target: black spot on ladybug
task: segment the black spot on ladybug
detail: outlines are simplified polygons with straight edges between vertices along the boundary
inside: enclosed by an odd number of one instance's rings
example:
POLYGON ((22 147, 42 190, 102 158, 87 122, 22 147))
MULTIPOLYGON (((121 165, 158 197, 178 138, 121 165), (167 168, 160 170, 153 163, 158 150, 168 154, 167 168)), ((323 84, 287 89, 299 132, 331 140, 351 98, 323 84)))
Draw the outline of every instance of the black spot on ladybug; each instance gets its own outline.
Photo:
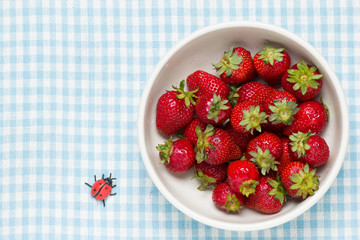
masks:
POLYGON ((99 184, 102 185, 102 183, 99 184))
POLYGON ((102 196, 102 194, 99 195, 102 196))
POLYGON ((109 188, 105 187, 105 191, 106 190, 109 188))
POLYGON ((92 190, 95 191, 96 191, 96 189, 92 190))

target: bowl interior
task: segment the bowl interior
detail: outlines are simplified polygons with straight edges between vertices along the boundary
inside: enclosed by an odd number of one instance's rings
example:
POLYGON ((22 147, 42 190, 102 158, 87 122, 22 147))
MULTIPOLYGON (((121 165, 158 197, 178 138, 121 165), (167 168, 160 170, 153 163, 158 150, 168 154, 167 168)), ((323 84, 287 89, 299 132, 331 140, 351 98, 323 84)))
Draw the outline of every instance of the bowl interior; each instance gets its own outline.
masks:
POLYGON ((313 52, 313 48, 297 37, 284 30, 268 26, 256 25, 241 25, 233 24, 197 32, 180 43, 160 62, 147 84, 148 89, 144 90, 139 117, 139 140, 143 160, 152 179, 164 196, 179 209, 190 216, 203 223, 221 228, 235 230, 254 230, 268 228, 285 222, 299 215, 308 209, 323 196, 336 176, 341 166, 344 155, 342 142, 347 142, 346 113, 343 109, 346 104, 336 77, 325 61, 317 52, 313 52), (199 183, 196 179, 190 180, 194 172, 190 171, 184 175, 173 174, 160 164, 158 153, 155 147, 167 139, 157 131, 155 123, 156 106, 158 98, 173 85, 177 85, 190 74, 197 70, 202 70, 215 74, 211 63, 217 63, 225 52, 233 45, 243 47, 251 52, 253 57, 263 47, 265 42, 276 47, 285 47, 291 58, 291 66, 302 59, 318 67, 319 71, 324 75, 323 79, 324 83, 320 94, 330 111, 330 119, 326 128, 322 135, 326 140, 330 148, 330 159, 326 165, 316 170, 320 177, 320 188, 315 195, 303 201, 290 200, 278 214, 266 215, 244 208, 240 214, 228 214, 217 209, 212 202, 211 195, 212 191, 198 191, 197 187, 199 183))

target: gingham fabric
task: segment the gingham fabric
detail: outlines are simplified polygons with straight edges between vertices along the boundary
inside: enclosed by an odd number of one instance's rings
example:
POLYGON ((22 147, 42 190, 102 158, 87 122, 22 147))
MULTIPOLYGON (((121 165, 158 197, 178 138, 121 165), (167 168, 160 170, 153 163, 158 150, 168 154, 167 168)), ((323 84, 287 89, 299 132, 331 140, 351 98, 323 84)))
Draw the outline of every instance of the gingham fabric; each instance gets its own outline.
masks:
POLYGON ((134 0, 112 1, 98 0, 80 1, 2 0, 0 4, 0 225, 0 239, 174 239, 178 238, 195 239, 251 238, 258 239, 360 239, 360 172, 359 155, 360 97, 360 1, 341 1, 333 0, 311 1, 269 1, 263 0, 233 1, 138 1, 134 0), (340 80, 349 104, 350 120, 350 141, 348 151, 341 171, 329 190, 321 200, 309 210, 295 219, 280 226, 261 231, 247 232, 227 231, 207 226, 192 219, 176 209, 158 191, 147 173, 139 153, 136 124, 139 100, 145 83, 158 62, 174 44, 198 29, 217 23, 243 20, 270 23, 284 28, 300 36, 311 44, 324 56, 335 71, 340 80), (117 178, 113 192, 118 194, 108 198, 105 206, 91 198, 85 182, 92 184, 94 173, 99 177, 110 174, 117 178))

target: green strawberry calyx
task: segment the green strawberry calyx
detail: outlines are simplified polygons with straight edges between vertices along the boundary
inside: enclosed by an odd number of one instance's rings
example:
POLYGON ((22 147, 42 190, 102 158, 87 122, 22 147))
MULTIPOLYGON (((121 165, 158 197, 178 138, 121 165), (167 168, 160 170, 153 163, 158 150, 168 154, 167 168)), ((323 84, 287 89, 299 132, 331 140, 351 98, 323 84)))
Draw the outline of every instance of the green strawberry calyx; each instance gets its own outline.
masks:
POLYGON ((222 100, 220 95, 216 95, 216 93, 214 93, 213 96, 213 100, 211 105, 210 106, 209 112, 207 116, 208 119, 212 119, 216 122, 218 122, 219 121, 218 116, 221 111, 229 109, 230 107, 226 105, 229 101, 230 100, 224 99, 226 100, 222 100))
POLYGON ((242 182, 239 188, 240 193, 241 193, 247 197, 251 194, 253 194, 255 191, 256 186, 260 183, 259 182, 255 180, 247 180, 242 182))
POLYGON ((308 164, 305 164, 304 168, 300 169, 298 173, 293 173, 289 178, 294 184, 290 186, 290 189, 294 190, 298 190, 296 194, 297 196, 301 196, 304 200, 308 195, 313 195, 315 191, 319 190, 318 189, 319 181, 319 176, 315 175, 316 173, 316 169, 312 169, 311 172, 308 164))
POLYGON ((199 126, 196 126, 195 130, 198 137, 198 138, 197 142, 195 146, 196 158, 197 162, 199 163, 207 159, 207 155, 206 150, 208 147, 215 149, 214 145, 207 141, 208 138, 214 135, 215 129, 213 125, 209 124, 208 124, 203 132, 199 126))
POLYGON ((173 151, 173 144, 172 137, 170 137, 169 140, 165 141, 165 143, 164 144, 160 144, 155 148, 160 152, 160 156, 161 160, 160 163, 162 164, 166 162, 166 163, 170 163, 170 156, 172 155, 173 151))
POLYGON ((171 86, 180 94, 178 94, 175 96, 179 99, 184 99, 186 107, 189 108, 191 103, 193 105, 195 105, 196 104, 194 98, 196 98, 198 97, 194 94, 200 89, 198 89, 191 91, 185 92, 184 88, 185 86, 185 80, 182 80, 179 87, 171 86))
POLYGON ((243 111, 243 120, 238 124, 244 126, 245 126, 245 130, 250 132, 252 135, 255 128, 258 132, 261 132, 261 124, 263 123, 267 123, 266 117, 267 119, 268 115, 264 112, 260 112, 260 107, 258 106, 251 106, 249 110, 250 111, 244 110, 243 111))
POLYGON ((259 56, 259 59, 263 59, 263 61, 265 64, 269 64, 269 62, 272 67, 273 65, 275 60, 282 63, 284 54, 282 52, 286 49, 282 48, 271 48, 269 44, 265 43, 265 48, 257 53, 261 56, 259 56))
POLYGON ((192 179, 196 178, 200 180, 202 183, 198 188, 198 190, 203 191, 207 188, 211 186, 212 187, 214 186, 210 184, 216 183, 216 179, 205 174, 203 172, 201 169, 199 169, 193 173, 195 174, 194 177, 192 179))
POLYGON ((269 109, 274 113, 269 116, 269 121, 273 123, 273 124, 277 124, 282 123, 286 125, 291 125, 294 118, 293 116, 300 110, 296 107, 298 106, 295 102, 291 101, 286 101, 286 97, 282 100, 275 99, 274 101, 274 105, 269 105, 269 109))
POLYGON ((297 132, 289 136, 290 141, 291 140, 290 144, 291 148, 291 151, 295 153, 296 152, 299 158, 304 157, 307 150, 308 150, 312 147, 308 144, 307 143, 308 141, 311 136, 316 135, 313 133, 311 133, 310 129, 308 133, 297 132))
POLYGON ((235 194, 230 195, 229 193, 226 197, 226 199, 227 199, 225 203, 222 207, 224 209, 228 212, 241 212, 239 211, 243 208, 242 207, 238 198, 237 198, 235 194))
POLYGON ((232 46, 228 52, 225 52, 223 57, 219 63, 213 65, 215 68, 217 74, 220 75, 225 72, 227 77, 231 77, 232 73, 232 70, 237 70, 243 59, 241 55, 240 57, 237 52, 234 52, 234 46, 232 46))
POLYGON ((302 94, 305 95, 307 91, 308 87, 315 89, 317 89, 319 84, 318 80, 322 78, 323 74, 315 74, 313 73, 317 71, 317 68, 313 66, 309 68, 309 67, 306 62, 302 60, 298 63, 297 64, 297 69, 289 69, 287 70, 289 75, 287 79, 290 83, 294 83, 293 88, 296 91, 300 89, 302 94))
POLYGON ((280 164, 279 162, 275 160, 275 157, 271 154, 269 149, 266 149, 264 152, 258 145, 257 147, 257 151, 250 151, 249 154, 253 157, 249 160, 251 161, 261 169, 261 171, 262 175, 266 175, 270 170, 271 169, 275 171, 277 171, 277 167, 276 164, 280 164))
POLYGON ((286 192, 281 182, 279 175, 278 176, 277 174, 276 179, 277 180, 269 178, 268 180, 268 184, 272 187, 274 188, 268 192, 268 195, 274 196, 274 199, 280 201, 280 202, 282 205, 287 201, 286 196, 286 192))
POLYGON ((238 92, 239 91, 241 87, 238 87, 238 88, 234 86, 231 86, 231 91, 228 97, 228 99, 231 105, 234 107, 238 102, 239 95, 238 92))

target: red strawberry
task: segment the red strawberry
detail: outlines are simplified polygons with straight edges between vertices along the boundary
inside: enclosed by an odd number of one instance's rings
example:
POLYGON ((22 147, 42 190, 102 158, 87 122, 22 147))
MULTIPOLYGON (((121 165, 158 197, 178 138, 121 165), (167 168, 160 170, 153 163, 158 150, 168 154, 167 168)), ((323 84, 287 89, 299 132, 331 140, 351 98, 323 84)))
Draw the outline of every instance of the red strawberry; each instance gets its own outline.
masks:
POLYGON ((248 82, 252 80, 256 77, 256 73, 251 55, 251 53, 245 49, 240 47, 231 47, 229 51, 224 53, 224 56, 218 64, 213 64, 218 74, 223 81, 228 84, 242 84, 248 82))
POLYGON ((170 139, 163 144, 159 144, 156 148, 159 152, 160 159, 162 164, 163 162, 167 168, 171 171, 175 173, 183 173, 188 171, 194 166, 195 162, 195 152, 192 145, 189 141, 185 139, 180 139, 173 142, 171 136, 170 139))
POLYGON ((268 115, 266 115, 261 104, 247 101, 245 102, 241 102, 236 105, 233 109, 230 117, 230 121, 233 129, 240 133, 249 133, 254 134, 254 129, 259 132, 261 132, 261 125, 267 122, 268 115))
POLYGON ((281 210, 286 201, 286 193, 281 183, 280 179, 276 179, 268 176, 264 176, 259 178, 259 184, 256 186, 254 194, 250 194, 248 198, 245 200, 245 204, 248 208, 264 213, 268 214, 272 214, 277 212, 281 210))
POLYGON ((320 74, 316 67, 308 65, 305 61, 301 61, 291 67, 283 76, 281 82, 282 80, 282 85, 284 90, 292 93, 295 97, 301 101, 307 101, 313 99, 320 91, 322 87, 322 74, 320 74))
POLYGON ((197 89, 199 90, 195 93, 198 97, 205 93, 215 93, 222 96, 227 97, 228 97, 230 91, 228 86, 219 78, 204 71, 198 70, 191 74, 187 77, 186 81, 189 91, 194 91, 197 89))
POLYGON ((310 130, 308 133, 304 133, 300 132, 290 135, 291 145, 291 153, 294 159, 309 164, 310 167, 319 167, 323 165, 328 161, 329 157, 329 148, 326 142, 323 138, 318 135, 312 134, 310 130))
POLYGON ((320 134, 324 129, 327 123, 328 119, 328 111, 326 106, 321 103, 313 100, 311 101, 304 102, 298 105, 299 111, 294 115, 294 119, 291 125, 288 125, 283 128, 283 135, 289 136, 294 133, 301 132, 306 133, 310 130, 313 134, 320 134))
POLYGON ((221 209, 226 211, 227 212, 240 212, 241 209, 244 203, 243 204, 244 200, 242 195, 236 193, 232 190, 227 182, 224 182, 220 184, 214 189, 212 196, 212 199, 215 205, 221 209))
POLYGON ((248 143, 253 136, 251 133, 240 133, 233 129, 233 128, 230 121, 229 121, 225 124, 224 128, 229 134, 231 137, 240 148, 243 151, 241 152, 246 152, 246 150, 248 143))
POLYGON ((293 120, 293 115, 295 115, 299 109, 297 107, 297 101, 295 97, 291 94, 285 91, 275 91, 267 97, 264 103, 264 107, 265 111, 269 116, 269 120, 273 126, 274 125, 280 127, 291 124, 293 120))
POLYGON ((215 128, 209 123, 203 133, 198 126, 196 129, 198 135, 198 139, 197 143, 195 147, 197 161, 200 162, 205 161, 210 164, 216 165, 224 163, 234 159, 238 159, 241 157, 242 153, 241 149, 237 146, 228 133, 224 130, 219 128, 215 128))
POLYGON ((248 197, 250 194, 254 193, 260 176, 257 168, 252 162, 245 160, 236 160, 232 162, 231 162, 228 167, 228 181, 231 188, 234 192, 243 194, 244 195, 248 197))
POLYGON ((287 165, 288 164, 293 161, 293 159, 290 154, 291 150, 290 149, 289 142, 290 144, 290 139, 286 137, 282 137, 284 138, 281 138, 283 147, 282 155, 280 159, 279 158, 279 163, 277 166, 278 169, 277 172, 280 175, 287 165))
POLYGON ((265 84, 258 82, 250 82, 241 86, 241 87, 237 92, 239 96, 238 98, 238 102, 242 102, 247 101, 263 104, 267 97, 273 92, 278 90, 265 84))
POLYGON ((218 165, 212 165, 204 161, 200 163, 195 162, 195 167, 196 169, 194 178, 200 179, 199 180, 203 183, 197 188, 202 191, 206 189, 206 188, 210 186, 214 186, 225 181, 227 177, 227 170, 228 164, 226 163, 218 165))
POLYGON ((305 199, 309 195, 313 195, 316 190, 318 190, 319 180, 319 176, 316 176, 316 169, 311 169, 308 164, 303 163, 298 161, 295 161, 288 164, 283 171, 281 175, 281 180, 286 191, 289 195, 295 198, 301 198, 305 199))
POLYGON ((189 140, 193 145, 197 145, 196 144, 198 138, 196 132, 196 126, 199 126, 202 132, 203 131, 204 131, 206 127, 206 124, 202 122, 199 118, 194 118, 191 123, 186 126, 183 133, 184 137, 185 138, 189 140))
POLYGON ((283 147, 281 139, 273 133, 265 132, 254 138, 251 139, 247 147, 247 151, 252 157, 250 160, 261 169, 261 174, 266 175, 271 169, 277 172, 277 166, 275 165, 280 163, 277 161, 281 158, 283 147))
POLYGON ((197 115, 200 120, 208 124, 219 125, 226 121, 230 116, 231 112, 231 105, 227 99, 227 98, 220 96, 222 95, 218 95, 215 93, 209 93, 201 95, 196 101, 195 110, 197 115))
POLYGON ((185 81, 180 82, 180 88, 172 87, 176 90, 167 92, 160 97, 157 104, 156 113, 156 125, 158 130, 165 135, 169 136, 177 132, 183 128, 191 122, 194 116, 195 112, 195 102, 193 99, 195 91, 188 92, 184 92, 185 81))
POLYGON ((287 70, 290 66, 290 61, 291 63, 290 57, 284 48, 273 48, 266 44, 265 43, 265 48, 258 52, 254 57, 254 66, 257 72, 269 85, 273 86, 281 84, 281 79, 283 75, 287 70))

